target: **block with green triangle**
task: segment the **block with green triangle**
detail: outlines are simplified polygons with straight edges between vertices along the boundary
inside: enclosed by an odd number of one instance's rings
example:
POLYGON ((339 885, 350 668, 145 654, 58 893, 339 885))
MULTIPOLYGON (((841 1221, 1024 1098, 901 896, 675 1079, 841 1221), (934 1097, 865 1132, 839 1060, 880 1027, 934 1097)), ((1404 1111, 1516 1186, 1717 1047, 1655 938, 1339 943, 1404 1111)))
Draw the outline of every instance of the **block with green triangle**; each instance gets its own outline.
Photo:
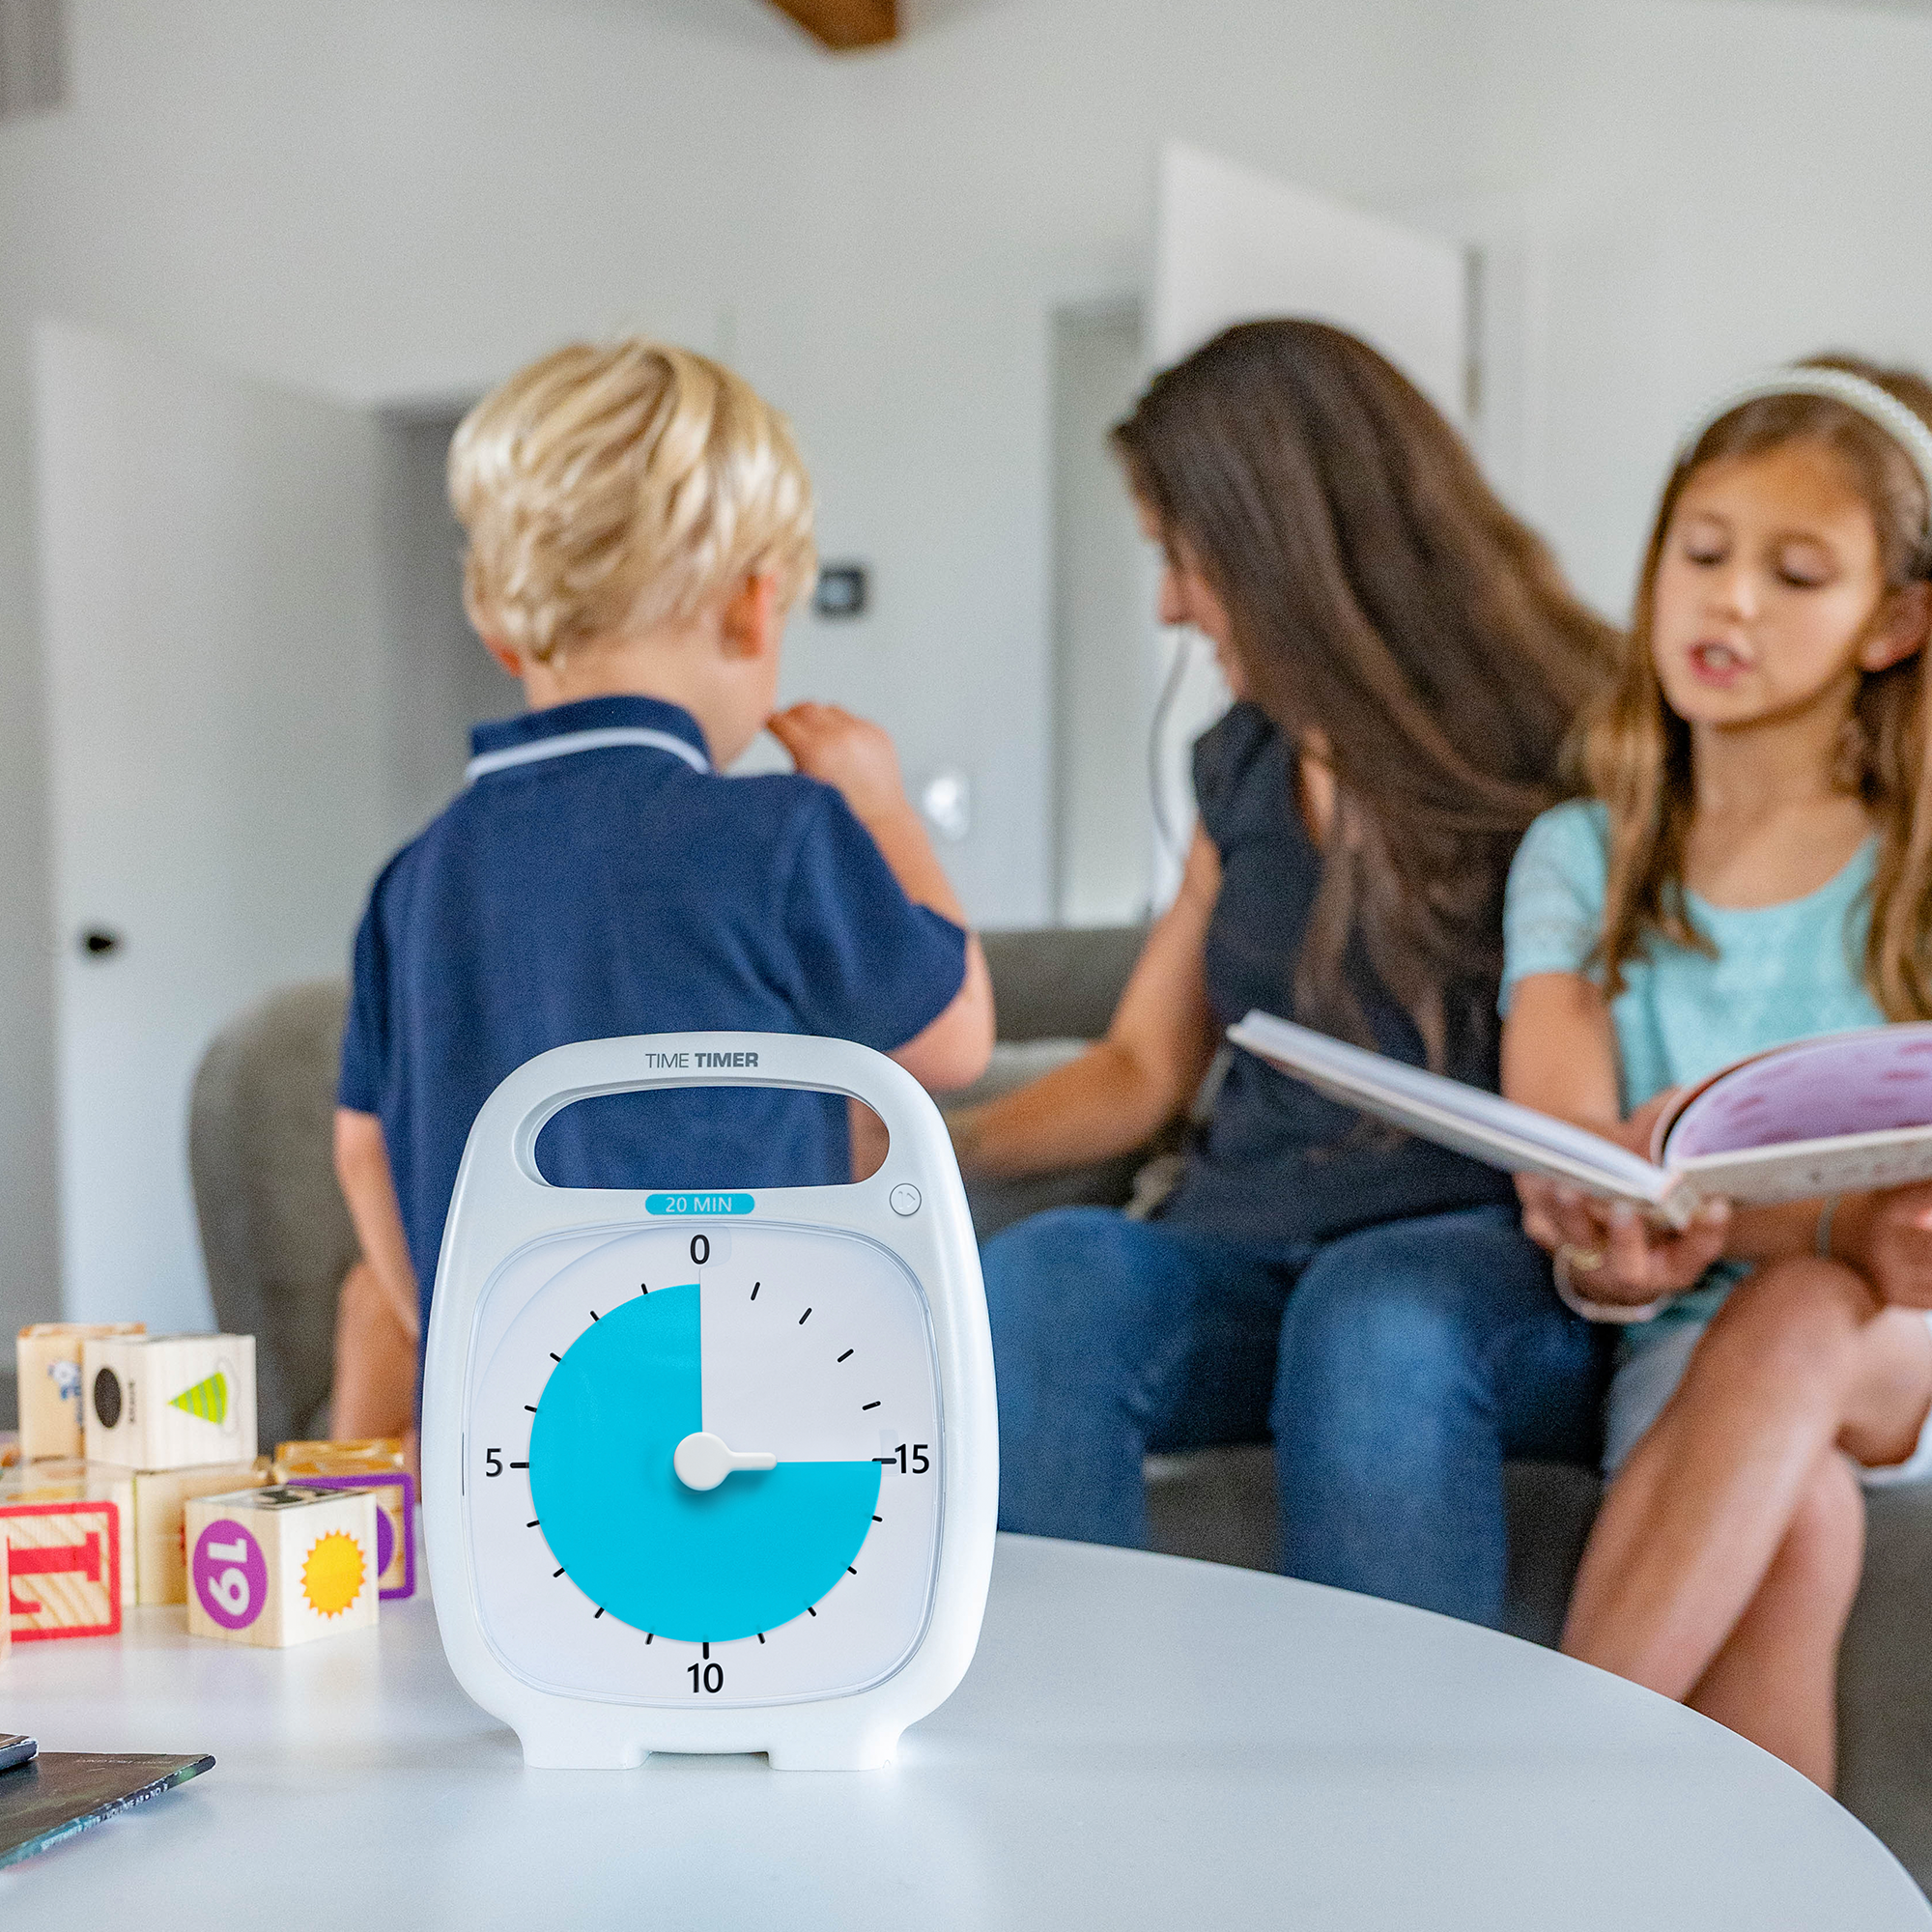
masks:
POLYGON ((83 1344, 81 1395, 87 1458, 150 1472, 251 1462, 257 1453, 254 1337, 233 1335, 105 1338, 90 1354, 83 1344))

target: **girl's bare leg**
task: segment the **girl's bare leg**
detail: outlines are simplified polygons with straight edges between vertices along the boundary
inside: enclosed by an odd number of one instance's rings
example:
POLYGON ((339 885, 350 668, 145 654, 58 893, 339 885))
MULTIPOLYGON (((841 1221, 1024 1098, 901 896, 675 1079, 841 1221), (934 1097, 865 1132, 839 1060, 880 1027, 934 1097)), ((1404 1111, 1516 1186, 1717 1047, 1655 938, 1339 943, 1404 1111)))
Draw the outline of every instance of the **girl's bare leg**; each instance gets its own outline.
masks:
POLYGON ((1789 1530, 1743 1616, 1690 1696, 1690 1706, 1778 1756, 1830 1792, 1835 1774, 1835 1684, 1838 1647, 1860 1578, 1863 1555, 1864 1503, 1853 1463, 1833 1449, 1822 1459, 1803 1493, 1789 1530))
MULTIPOLYGON (((1768 1580, 1832 1448, 1839 1442, 1872 1463, 1901 1460, 1910 1453, 1932 1394, 1932 1341, 1919 1315, 1883 1308, 1861 1276, 1833 1263, 1798 1258, 1769 1265, 1735 1291, 1700 1344, 1679 1389, 1611 1486, 1579 1570, 1562 1647, 1569 1653, 1682 1700, 1704 1679, 1768 1580)), ((1754 1642, 1766 1644, 1776 1622, 1804 1612, 1805 1633, 1781 1641, 1836 1646, 1821 1626, 1832 1592, 1798 1580, 1818 1558, 1809 1525, 1792 1549, 1793 1572, 1780 1582, 1754 1642)), ((1719 1695, 1733 1694, 1748 1670, 1719 1678, 1719 1695)))

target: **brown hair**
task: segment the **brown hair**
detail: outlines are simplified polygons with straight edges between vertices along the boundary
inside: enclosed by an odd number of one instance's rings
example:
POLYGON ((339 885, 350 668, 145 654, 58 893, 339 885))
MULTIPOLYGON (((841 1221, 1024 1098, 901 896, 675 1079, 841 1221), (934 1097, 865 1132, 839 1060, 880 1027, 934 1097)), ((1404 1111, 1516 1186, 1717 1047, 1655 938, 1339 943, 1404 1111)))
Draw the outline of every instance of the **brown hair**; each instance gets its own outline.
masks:
MULTIPOLYGON (((1717 418, 1678 460, 1665 485, 1644 556, 1632 628, 1620 672, 1589 721, 1583 752, 1592 787, 1607 808, 1610 830, 1604 929, 1595 959, 1609 996, 1623 990, 1623 966, 1644 954, 1651 933, 1710 954, 1715 950, 1690 918, 1682 881, 1686 840, 1694 810, 1690 728, 1665 704, 1653 663, 1654 587, 1669 526, 1690 477, 1705 464, 1758 456, 1795 442, 1809 442, 1836 456, 1872 514, 1888 586, 1895 591, 1932 575, 1926 483, 1898 440, 1866 416, 1829 397, 1795 394, 1757 398, 1717 418)), ((1928 785, 1923 651, 1861 679, 1842 748, 1838 782, 1863 802, 1879 827, 1879 848, 1862 970, 1866 989, 1890 1020, 1932 1017, 1932 785, 1928 785)), ((1911 371, 1885 369, 1851 355, 1830 355, 1800 366, 1839 369, 1866 378, 1932 425, 1932 385, 1911 371)))
POLYGON ((1500 900, 1512 853, 1532 818, 1567 794, 1558 773, 1567 731, 1612 664, 1615 633, 1573 597, 1545 544, 1499 502, 1453 428, 1385 358, 1348 332, 1309 320, 1269 320, 1233 327, 1156 379, 1114 436, 1132 486, 1173 551, 1183 550, 1230 612, 1233 649, 1254 700, 1292 744, 1319 729, 1332 754, 1338 799, 1295 983, 1296 1010, 1345 1036, 1367 1041, 1366 1022, 1345 970, 1357 932, 1371 968, 1413 1019, 1435 1066, 1464 1017, 1488 1024, 1501 964, 1500 900))

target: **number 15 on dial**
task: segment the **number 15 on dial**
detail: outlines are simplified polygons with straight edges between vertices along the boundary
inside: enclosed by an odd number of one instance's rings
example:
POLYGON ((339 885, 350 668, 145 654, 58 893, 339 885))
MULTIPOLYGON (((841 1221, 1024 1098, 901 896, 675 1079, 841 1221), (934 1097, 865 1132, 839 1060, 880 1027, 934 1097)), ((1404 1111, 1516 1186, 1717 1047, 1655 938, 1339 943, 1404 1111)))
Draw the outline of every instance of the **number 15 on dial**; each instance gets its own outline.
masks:
POLYGON ((425 1379, 425 1521, 445 1647, 468 1691, 517 1728, 532 1764, 636 1764, 646 1750, 767 1750, 775 1767, 860 1768, 890 1757, 900 1730, 948 1695, 970 1661, 983 1606, 998 1490, 991 1361, 976 1250, 949 1141, 928 1097, 892 1062, 849 1043, 778 1036, 658 1036, 559 1048, 512 1074, 478 1117, 459 1178, 434 1299, 425 1379), (623 1088, 692 1083, 703 1076, 660 1072, 679 1057, 733 1067, 720 1085, 756 1078, 853 1094, 881 1115, 892 1140, 884 1168, 853 1186, 696 1196, 554 1190, 534 1172, 535 1133, 569 1099, 623 1088))

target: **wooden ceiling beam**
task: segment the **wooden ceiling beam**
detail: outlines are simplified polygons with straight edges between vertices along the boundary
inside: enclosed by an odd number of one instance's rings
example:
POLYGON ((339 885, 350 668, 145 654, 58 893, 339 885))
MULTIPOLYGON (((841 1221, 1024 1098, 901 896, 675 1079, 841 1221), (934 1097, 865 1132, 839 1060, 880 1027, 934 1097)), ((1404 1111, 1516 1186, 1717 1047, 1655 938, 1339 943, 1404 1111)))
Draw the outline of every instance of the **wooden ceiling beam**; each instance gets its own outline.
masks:
POLYGON ((880 45, 895 40, 897 32, 896 0, 775 0, 775 4, 829 48, 841 51, 880 45))

